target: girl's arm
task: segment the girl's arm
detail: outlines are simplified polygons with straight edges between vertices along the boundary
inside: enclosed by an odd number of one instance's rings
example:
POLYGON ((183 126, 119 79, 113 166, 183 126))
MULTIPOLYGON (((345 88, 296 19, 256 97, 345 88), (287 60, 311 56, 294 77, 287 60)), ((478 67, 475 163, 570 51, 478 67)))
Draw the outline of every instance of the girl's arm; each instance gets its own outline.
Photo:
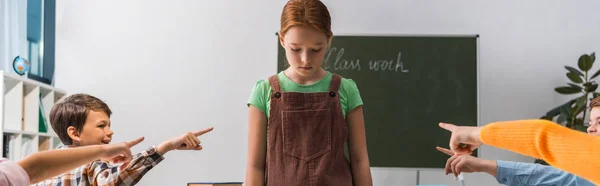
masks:
POLYGON ((596 158, 590 158, 600 156, 600 138, 567 128, 547 120, 535 119, 531 120, 521 120, 497 122, 486 125, 482 127, 476 127, 456 126, 452 124, 440 123, 440 127, 452 132, 450 140, 450 146, 455 153, 463 153, 468 152, 484 144, 512 151, 520 154, 542 159, 555 167, 582 177, 595 183, 600 185, 600 177, 596 172, 600 167, 600 161, 596 158))
POLYGON ((132 157, 130 150, 131 147, 141 142, 145 138, 140 138, 133 141, 123 143, 119 143, 107 145, 96 145, 73 148, 44 151, 35 153, 19 161, 18 163, 25 171, 29 176, 31 183, 35 183, 63 173, 98 159, 110 159, 114 163, 124 163, 131 161, 132 157))
POLYGON ((258 108, 250 104, 249 109, 248 138, 248 152, 246 174, 246 179, 245 184, 248 186, 261 186, 265 185, 265 172, 266 152, 266 148, 267 122, 266 115, 258 108))
POLYGON ((367 150, 365 130, 364 123, 363 111, 362 106, 358 106, 346 115, 346 119, 349 129, 349 138, 348 138, 350 161, 352 169, 353 179, 354 185, 361 186, 372 186, 372 179, 370 169, 370 165, 367 150))

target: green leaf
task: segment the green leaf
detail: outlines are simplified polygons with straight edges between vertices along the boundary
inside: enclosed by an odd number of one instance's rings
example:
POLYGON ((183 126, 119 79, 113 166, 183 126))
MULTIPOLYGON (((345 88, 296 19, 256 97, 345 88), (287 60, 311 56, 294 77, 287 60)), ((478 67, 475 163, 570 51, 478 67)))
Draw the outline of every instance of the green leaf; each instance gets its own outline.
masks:
POLYGON ((566 120, 566 117, 562 115, 560 115, 557 117, 557 121, 556 122, 560 124, 565 124, 566 120))
POLYGON ((545 114, 541 119, 548 118, 550 119, 548 120, 552 120, 552 118, 558 115, 560 115, 561 111, 561 108, 567 106, 565 107, 569 107, 575 103, 577 99, 577 98, 570 100, 567 102, 563 104, 552 109, 545 114))
POLYGON ((592 75, 590 79, 592 79, 598 76, 599 74, 600 76, 600 69, 597 71, 592 75))
POLYGON ((554 118, 555 116, 560 114, 560 110, 562 106, 563 105, 559 106, 555 108, 554 108, 546 113, 541 119, 548 118, 550 119, 548 120, 552 120, 553 116, 554 118))
POLYGON ((587 96, 583 95, 585 96, 582 96, 578 98, 577 99, 575 106, 573 109, 573 115, 575 115, 575 116, 579 114, 579 113, 585 109, 586 104, 586 100, 587 96))
POLYGON ((583 89, 583 87, 572 83, 567 83, 569 86, 577 88, 583 89))
POLYGON ((584 90, 584 87, 571 83, 567 83, 569 86, 580 90, 584 90))
POLYGON ((579 69, 585 72, 592 68, 593 63, 592 58, 592 57, 586 54, 582 55, 581 55, 578 61, 578 65, 579 69))
POLYGON ((571 125, 567 125, 568 127, 572 129, 579 130, 581 131, 583 129, 584 132, 586 130, 586 128, 583 123, 584 123, 583 119, 581 118, 576 118, 571 125))
POLYGON ((578 70, 574 68, 569 66, 565 66, 566 69, 570 72, 575 73, 580 76, 583 77, 584 75, 583 73, 578 70))
POLYGON ((583 125, 575 125, 574 127, 574 131, 575 130, 582 132, 586 132, 587 131, 587 127, 583 125))
POLYGON ((576 119, 574 125, 575 123, 575 126, 579 125, 580 126, 584 126, 584 124, 582 123, 584 123, 582 118, 578 118, 576 119))
POLYGON ((590 58, 593 64, 594 61, 595 63, 595 52, 593 52, 590 56, 590 58))
POLYGON ((570 94, 579 93, 584 89, 581 86, 570 83, 566 83, 570 86, 569 87, 563 86, 565 87, 561 87, 555 88, 555 91, 562 94, 570 94))
POLYGON ((541 119, 551 121, 552 121, 552 117, 550 116, 546 116, 548 115, 544 116, 540 117, 542 118, 538 118, 541 119))
POLYGON ((569 121, 572 119, 576 118, 579 113, 580 113, 579 108, 575 107, 573 109, 572 107, 570 112, 571 114, 571 119, 570 117, 569 121))
POLYGON ((597 97, 600 96, 600 93, 596 92, 591 93, 593 94, 593 95, 592 99, 597 97))
POLYGON ((592 85, 589 89, 588 87, 588 92, 592 92, 596 91, 597 88, 598 90, 598 84, 592 84, 592 85))
POLYGON ((581 91, 582 90, 575 87, 557 87, 559 88, 555 88, 555 91, 561 94, 571 94, 580 93, 581 91))
POLYGON ((570 106, 563 106, 562 108, 561 106, 560 112, 561 110, 561 115, 563 115, 564 116, 566 120, 571 120, 572 117, 571 116, 572 112, 571 114, 571 110, 570 106))
POLYGON ((577 99, 576 104, 576 108, 579 107, 585 106, 586 98, 586 96, 582 96, 578 98, 577 99))
MULTIPOLYGON (((594 82, 586 82, 588 83, 584 83, 583 86, 585 87, 585 91, 588 92, 593 92, 598 88, 598 84, 597 84, 594 82)), ((569 84, 572 86, 574 85, 569 84)))
POLYGON ((575 73, 571 72, 567 73, 566 75, 572 82, 577 83, 583 83, 583 79, 575 73))

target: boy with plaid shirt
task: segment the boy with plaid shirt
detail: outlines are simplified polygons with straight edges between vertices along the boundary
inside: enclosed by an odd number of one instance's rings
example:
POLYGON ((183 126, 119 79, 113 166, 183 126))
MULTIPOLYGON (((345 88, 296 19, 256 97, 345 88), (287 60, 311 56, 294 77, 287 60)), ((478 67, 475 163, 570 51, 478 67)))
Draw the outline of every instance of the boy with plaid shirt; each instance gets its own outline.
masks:
MULTIPOLYGON (((104 160, 98 160, 90 163, 48 180, 37 183, 36 186, 52 186, 75 185, 80 186, 95 185, 105 185, 109 186, 124 185, 134 185, 150 170, 164 159, 163 155, 172 150, 201 150, 200 141, 197 137, 214 129, 212 127, 207 129, 195 132, 188 132, 180 136, 165 141, 155 147, 151 147, 144 151, 134 156, 131 162, 121 165, 113 165, 104 160)), ((50 115, 50 120, 54 130, 64 144, 63 148, 73 148, 81 146, 104 144, 110 143, 113 133, 110 127, 110 116, 112 113, 109 107, 101 100, 93 96, 85 94, 75 94, 66 98, 52 108, 50 115)))

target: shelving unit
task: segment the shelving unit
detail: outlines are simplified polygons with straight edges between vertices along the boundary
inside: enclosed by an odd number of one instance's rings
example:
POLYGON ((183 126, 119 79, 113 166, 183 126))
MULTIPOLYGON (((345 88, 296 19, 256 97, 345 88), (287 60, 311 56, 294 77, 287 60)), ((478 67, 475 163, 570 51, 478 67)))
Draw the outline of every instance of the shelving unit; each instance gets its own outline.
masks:
POLYGON ((54 149, 62 143, 53 130, 49 120, 50 111, 54 104, 63 99, 68 94, 64 90, 23 77, 3 71, 0 71, 1 86, 3 94, 0 98, 0 132, 1 139, 0 144, 2 148, 2 156, 14 161, 17 161, 35 152, 54 149))

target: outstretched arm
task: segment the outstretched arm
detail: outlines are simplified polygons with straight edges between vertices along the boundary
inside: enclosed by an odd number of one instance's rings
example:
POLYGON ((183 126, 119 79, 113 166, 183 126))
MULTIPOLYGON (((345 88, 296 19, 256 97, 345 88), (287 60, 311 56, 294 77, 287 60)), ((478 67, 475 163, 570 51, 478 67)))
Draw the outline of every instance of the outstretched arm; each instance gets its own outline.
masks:
POLYGON ((451 149, 457 154, 468 152, 485 143, 485 144, 512 151, 518 153, 542 159, 555 167, 580 176, 597 184, 600 184, 600 176, 594 172, 600 169, 600 160, 588 157, 600 156, 600 138, 567 128, 549 121, 536 119, 537 120, 521 120, 491 123, 483 127, 464 127, 441 123, 439 126, 452 132, 450 143, 451 149))
POLYGON ((44 151, 33 154, 21 160, 17 163, 25 170, 29 176, 31 183, 35 183, 63 173, 98 159, 112 159, 114 163, 124 163, 132 160, 132 156, 130 150, 131 147, 141 142, 144 138, 140 138, 133 141, 108 145, 100 145, 86 146, 74 148, 55 150, 44 151))

